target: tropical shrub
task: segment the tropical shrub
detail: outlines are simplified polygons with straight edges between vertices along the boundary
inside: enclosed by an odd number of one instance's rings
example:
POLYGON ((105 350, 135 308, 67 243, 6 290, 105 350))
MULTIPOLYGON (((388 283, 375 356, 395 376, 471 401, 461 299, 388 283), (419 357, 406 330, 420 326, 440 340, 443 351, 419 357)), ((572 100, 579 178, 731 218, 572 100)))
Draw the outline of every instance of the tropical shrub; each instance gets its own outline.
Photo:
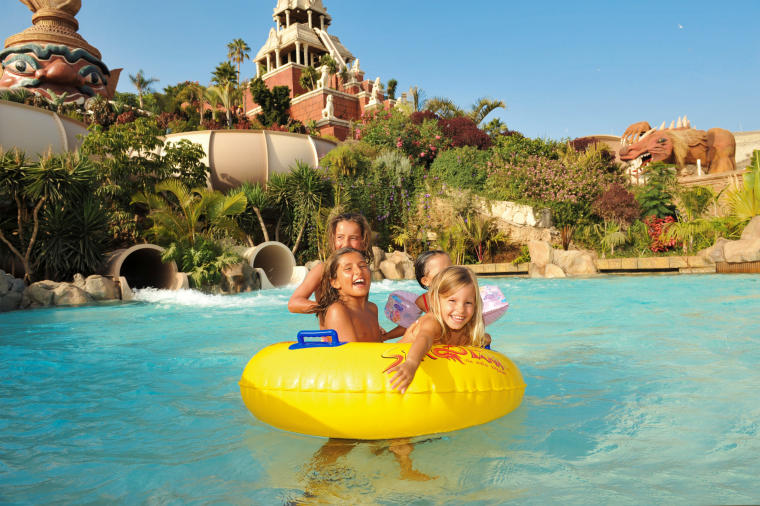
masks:
POLYGON ((627 190, 624 186, 618 183, 612 183, 607 188, 592 204, 592 209, 595 214, 606 221, 614 221, 624 225, 629 225, 641 216, 641 209, 638 202, 633 194, 627 190))
POLYGON ((428 167, 438 153, 448 145, 448 140, 444 138, 436 120, 426 120, 419 124, 413 122, 403 113, 394 109, 390 111, 372 111, 363 113, 361 120, 354 133, 354 138, 365 142, 378 148, 400 149, 414 164, 419 164, 428 167))
POLYGON ((230 265, 241 262, 243 259, 237 255, 226 251, 215 241, 199 238, 194 244, 190 245, 186 243, 171 243, 162 255, 162 262, 174 261, 180 270, 187 273, 192 286, 199 289, 207 289, 220 282, 222 270, 230 265))
POLYGON ((164 142, 159 137, 164 133, 155 120, 148 118, 139 118, 132 123, 112 126, 108 131, 98 126, 90 126, 90 134, 83 140, 82 155, 92 157, 99 183, 97 194, 103 201, 106 208, 112 213, 111 234, 117 243, 135 243, 140 233, 139 221, 131 204, 132 196, 138 192, 152 193, 157 183, 176 174, 185 185, 193 187, 204 184, 209 170, 201 161, 205 153, 200 146, 184 141, 167 145, 162 156, 160 149, 164 142))
POLYGON ((100 201, 89 195, 75 205, 62 204, 48 206, 45 211, 40 230, 39 271, 44 274, 45 279, 60 280, 69 280, 77 273, 96 273, 102 264, 109 240, 109 216, 100 201))
POLYGON ((386 244, 390 242, 397 227, 405 228, 413 209, 415 182, 415 169, 407 158, 396 150, 386 149, 372 161, 371 165, 362 173, 357 173, 356 176, 344 175, 338 178, 336 188, 336 204, 349 204, 352 208, 360 210, 369 221, 373 231, 378 233, 379 244, 386 244), (349 194, 349 199, 338 199, 337 195, 349 194))
POLYGON ((476 191, 482 190, 488 175, 488 164, 490 157, 490 153, 471 146, 465 146, 444 151, 438 155, 430 166, 429 177, 437 178, 451 187, 469 189, 476 191))
POLYGON ((470 146, 480 149, 487 149, 491 144, 491 137, 478 128, 477 124, 471 119, 465 116, 459 116, 461 117, 445 118, 438 120, 438 125, 443 135, 450 139, 451 146, 455 147, 470 146))
POLYGON ((646 180, 645 184, 640 187, 636 197, 641 207, 643 216, 653 216, 659 218, 671 217, 675 215, 674 194, 677 179, 674 168, 661 162, 657 162, 647 165, 644 169, 643 174, 646 180))
POLYGON ((101 241, 101 226, 105 218, 93 204, 83 208, 93 195, 97 179, 92 163, 85 157, 78 154, 45 155, 37 162, 29 162, 22 151, 15 150, 10 152, 0 152, 0 201, 5 200, 12 203, 0 217, 0 243, 23 264, 25 280, 31 280, 40 268, 49 270, 52 276, 68 276, 72 269, 81 268, 86 273, 100 262, 102 254, 101 241), (61 235, 55 245, 51 242, 57 234, 61 235), (55 254, 63 254, 63 258, 55 258, 55 254))
POLYGON ((492 150, 494 157, 492 161, 495 166, 501 165, 505 163, 515 163, 526 159, 531 156, 552 159, 556 159, 559 157, 558 150, 561 144, 555 141, 540 139, 533 139, 525 137, 517 132, 513 132, 505 135, 499 135, 492 137, 493 145, 492 150))
POLYGON ((733 216, 745 221, 749 220, 755 216, 760 215, 760 150, 754 150, 752 158, 752 162, 743 176, 743 183, 740 189, 737 184, 729 191, 728 196, 729 207, 733 216))
POLYGON ((491 167, 485 187, 486 195, 491 198, 545 206, 551 209, 556 225, 588 223, 591 221, 591 204, 596 198, 601 190, 611 183, 621 180, 618 174, 609 172, 605 169, 590 169, 579 163, 567 164, 559 160, 534 156, 521 160, 517 157, 514 162, 506 163, 501 166, 491 167))
POLYGON ((647 227, 651 241, 650 246, 651 251, 656 252, 662 252, 667 251, 676 246, 676 239, 665 235, 668 226, 674 223, 675 219, 671 216, 660 218, 653 215, 649 215, 644 220, 644 222, 647 227))
POLYGON ((227 237, 242 238, 242 233, 233 218, 245 210, 247 202, 244 192, 239 192, 226 196, 219 192, 203 188, 188 189, 179 179, 168 179, 154 186, 156 193, 139 192, 133 196, 132 203, 146 206, 149 210, 148 218, 153 223, 147 234, 160 245, 168 246, 163 256, 164 261, 174 260, 183 272, 187 272, 195 287, 203 288, 218 281, 223 268, 241 260, 237 256, 225 252, 218 242, 227 237))
POLYGON ((290 104, 290 89, 286 86, 275 86, 270 90, 261 78, 257 77, 251 81, 249 86, 254 101, 262 108, 262 112, 256 115, 257 119, 265 126, 268 127, 274 124, 286 125, 290 118, 289 112, 290 104))

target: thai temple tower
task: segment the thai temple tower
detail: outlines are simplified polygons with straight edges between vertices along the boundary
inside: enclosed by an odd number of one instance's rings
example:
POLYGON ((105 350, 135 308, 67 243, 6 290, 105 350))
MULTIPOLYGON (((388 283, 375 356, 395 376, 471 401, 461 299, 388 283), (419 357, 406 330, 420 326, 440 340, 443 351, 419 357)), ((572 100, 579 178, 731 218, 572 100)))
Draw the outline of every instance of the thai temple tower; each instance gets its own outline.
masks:
MULTIPOLYGON (((364 80, 364 73, 359 66, 359 59, 343 46, 340 39, 327 31, 333 20, 321 0, 278 0, 272 16, 276 26, 271 28, 266 42, 254 57, 258 75, 270 87, 287 85, 291 91, 291 117, 304 123, 314 120, 320 133, 332 135, 342 140, 348 138, 350 121, 360 118, 365 109, 391 107, 394 103, 385 99, 379 77, 373 82, 364 80), (317 86, 311 92, 300 85, 299 80, 307 65, 316 68, 320 76, 317 86), (337 62, 339 69, 338 74, 329 76, 327 70, 320 67, 320 58, 327 53, 337 62)), ((245 112, 252 117, 260 112, 260 108, 256 106, 245 112)), ((254 103, 250 98, 247 103, 254 103)))

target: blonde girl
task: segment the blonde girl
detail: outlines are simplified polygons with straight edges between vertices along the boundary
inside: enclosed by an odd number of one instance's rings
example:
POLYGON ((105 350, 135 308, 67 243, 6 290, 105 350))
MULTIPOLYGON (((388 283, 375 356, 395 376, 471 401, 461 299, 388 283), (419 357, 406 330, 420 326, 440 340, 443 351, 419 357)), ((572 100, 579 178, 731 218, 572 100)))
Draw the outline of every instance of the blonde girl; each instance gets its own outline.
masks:
MULTIPOLYGON (((329 220, 327 229, 328 233, 328 244, 332 253, 344 247, 350 247, 362 252, 370 263, 373 259, 371 246, 371 229, 365 217, 358 213, 344 213, 335 216, 329 220)), ((288 310, 293 313, 316 313, 319 307, 318 303, 309 298, 317 291, 323 278, 324 268, 323 264, 319 264, 310 270, 304 280, 293 293, 288 302, 288 310)))
POLYGON ((486 333, 482 315, 482 302, 476 277, 472 271, 466 267, 452 266, 440 272, 432 281, 429 294, 430 312, 424 315, 408 328, 404 336, 399 342, 412 342, 405 361, 389 370, 392 387, 404 393, 413 379, 417 369, 425 355, 434 344, 482 347, 490 344, 491 337, 486 333))

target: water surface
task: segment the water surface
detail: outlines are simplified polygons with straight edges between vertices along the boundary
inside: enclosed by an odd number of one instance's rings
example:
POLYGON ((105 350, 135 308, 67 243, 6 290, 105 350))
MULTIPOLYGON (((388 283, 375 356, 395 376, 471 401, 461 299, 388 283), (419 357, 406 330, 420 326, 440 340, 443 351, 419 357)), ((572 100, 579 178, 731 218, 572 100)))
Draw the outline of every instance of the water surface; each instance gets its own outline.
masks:
MULTIPOLYGON (((489 328, 496 346, 519 366, 527 384, 525 400, 515 412, 488 424, 431 438, 417 438, 412 456, 416 470, 437 478, 423 482, 404 480, 387 443, 360 444, 332 465, 317 470, 308 463, 326 440, 279 431, 256 420, 243 406, 237 383, 248 358, 269 343, 293 338, 298 329, 315 327, 314 317, 286 313, 289 288, 234 296, 210 296, 192 292, 140 291, 140 302, 68 309, 41 309, 0 314, 0 503, 108 502, 178 504, 193 503, 274 504, 301 500, 307 490, 317 501, 385 504, 496 503, 545 504, 550 502, 635 504, 648 503, 703 504, 760 502, 760 395, 760 276, 701 276, 609 277, 559 280, 481 279, 482 283, 498 284, 512 305, 506 316, 489 328)), ((372 299, 382 308, 391 289, 420 290, 411 282, 373 284, 372 299)))

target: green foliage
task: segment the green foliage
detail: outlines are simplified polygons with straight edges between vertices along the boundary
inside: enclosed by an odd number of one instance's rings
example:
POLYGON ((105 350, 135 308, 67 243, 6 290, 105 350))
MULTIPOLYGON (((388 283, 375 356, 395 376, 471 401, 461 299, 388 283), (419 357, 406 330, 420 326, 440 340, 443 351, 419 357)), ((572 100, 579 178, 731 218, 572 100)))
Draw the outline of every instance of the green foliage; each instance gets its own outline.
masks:
POLYGON ((755 216, 760 215, 760 150, 754 150, 752 158, 752 162, 743 176, 743 183, 740 189, 736 184, 728 193, 728 198, 729 206, 732 215, 741 220, 747 221, 755 216))
POLYGON ((522 263, 530 262, 531 259, 528 246, 524 244, 520 249, 520 254, 511 262, 515 265, 518 265, 522 263))
POLYGON ((192 246, 186 243, 171 243, 162 255, 162 262, 174 261, 180 270, 187 273, 192 286, 199 289, 209 288, 220 281, 222 271, 225 267, 243 261, 239 256, 225 251, 217 242, 200 237, 192 246))
POLYGON ((46 279, 63 280, 71 279, 75 273, 83 273, 87 274, 97 272, 102 263, 108 242, 109 216, 98 200, 90 196, 74 205, 52 205, 47 207, 41 224, 39 256, 39 269, 43 272, 46 279))
POLYGON ((303 70, 299 79, 299 84, 305 89, 310 91, 315 89, 320 76, 319 72, 313 66, 308 66, 303 70))
POLYGON ((444 151, 439 154, 430 166, 429 177, 437 178, 442 182, 453 188, 460 188, 478 191, 482 190, 488 175, 487 166, 491 153, 469 146, 465 146, 444 151))
POLYGON ((397 89, 398 83, 399 82, 395 79, 390 79, 388 82, 386 87, 387 91, 388 98, 392 100, 395 100, 395 94, 397 89))
MULTIPOLYGON (((272 206, 274 202, 272 197, 261 184, 253 184, 246 182, 240 187, 240 191, 245 195, 249 206, 255 215, 258 226, 264 241, 269 241, 269 237, 267 227, 262 213, 272 206)), ((246 230, 252 230, 251 220, 247 220, 243 217, 242 221, 246 226, 246 230)))
POLYGON ((211 82, 218 86, 228 83, 237 83, 238 77, 238 73, 234 66, 228 61, 224 61, 217 65, 217 66, 212 73, 212 77, 211 82))
POLYGON ((681 187, 677 193, 677 198, 686 220, 693 220, 703 215, 706 211, 709 205, 715 200, 716 196, 712 189, 708 187, 698 186, 692 187, 681 187))
POLYGON ((654 216, 660 218, 675 215, 674 194, 677 178, 674 168, 661 162, 656 162, 646 166, 643 172, 646 182, 638 191, 636 197, 641 207, 643 216, 654 216))
POLYGON ((138 192, 133 196, 132 203, 144 205, 149 209, 148 217, 152 222, 152 227, 148 230, 149 235, 161 244, 176 242, 180 244, 193 246, 198 238, 210 240, 226 237, 243 237, 240 229, 232 218, 245 210, 247 203, 245 195, 241 192, 226 196, 220 192, 202 188, 188 189, 179 179, 168 179, 155 186, 155 193, 138 192))
POLYGON ((332 206, 332 189, 330 183, 318 169, 314 169, 306 163, 297 160, 290 173, 283 178, 270 178, 268 189, 273 201, 286 209, 289 216, 291 238, 295 236, 291 249, 295 256, 304 238, 309 239, 307 254, 316 259, 318 240, 316 236, 317 227, 315 223, 320 217, 321 210, 332 206))
POLYGON ((338 71, 338 64, 336 60, 332 58, 331 54, 326 53, 321 56, 320 61, 320 65, 328 66, 327 67, 330 75, 335 75, 338 71))
POLYGON ((241 63, 250 58, 250 51, 251 49, 245 41, 239 38, 238 38, 227 44, 228 52, 227 56, 230 61, 231 62, 237 65, 237 69, 236 73, 238 78, 238 83, 239 85, 240 69, 241 63))
POLYGON ((438 248, 447 252, 455 265, 461 265, 465 263, 468 241, 468 231, 462 219, 456 221, 449 226, 441 227, 436 230, 436 243, 438 248))
POLYGON ((394 234, 395 227, 405 227, 411 214, 415 181, 414 169, 408 159, 396 150, 385 149, 372 162, 370 166, 359 172, 339 176, 335 182, 336 204, 347 204, 363 213, 369 221, 373 231, 378 233, 379 241, 384 244, 389 243, 394 234), (344 199, 344 195, 348 195, 349 199, 344 199))
POLYGON ((511 135, 497 136, 493 139, 494 144, 492 150, 494 153, 493 165, 496 166, 506 163, 515 163, 525 160, 529 157, 540 157, 550 159, 558 159, 558 151, 561 143, 546 139, 532 139, 525 137, 517 133, 511 135))
POLYGON ((146 77, 143 70, 141 69, 134 75, 129 75, 130 80, 137 90, 138 100, 140 108, 142 109, 144 105, 143 96, 147 93, 152 92, 151 85, 159 81, 158 78, 146 77))
POLYGON ((362 115, 361 123, 356 129, 355 138, 378 148, 400 149, 413 163, 428 166, 435 158, 439 152, 449 145, 449 142, 444 136, 436 120, 425 120, 420 125, 410 121, 408 116, 397 110, 386 111, 366 112, 362 115))
POLYGON ((161 154, 162 141, 160 137, 163 132, 154 119, 139 118, 132 123, 116 125, 107 130, 97 126, 91 126, 89 135, 83 140, 82 153, 93 158, 99 182, 97 194, 112 213, 111 233, 117 241, 136 242, 140 231, 137 227, 131 201, 133 195, 139 192, 152 193, 157 183, 176 174, 186 187, 204 184, 209 169, 200 161, 205 154, 200 146, 186 142, 173 143, 165 148, 165 154, 161 154))
POLYGON ((507 242, 508 236, 499 230, 496 224, 496 218, 492 217, 488 217, 478 214, 470 215, 466 218, 460 218, 463 228, 466 232, 468 242, 473 251, 478 262, 481 263, 485 260, 490 257, 493 246, 507 242))
POLYGON ((376 150, 367 144, 353 141, 348 141, 341 144, 329 152, 320 160, 320 164, 334 181, 343 176, 354 176, 365 173, 369 168, 372 162, 372 158, 376 155, 376 150))
MULTIPOLYGON (((50 247, 40 243, 40 234, 46 237, 46 233, 61 234, 61 245, 68 239, 82 238, 82 233, 88 234, 88 226, 92 225, 92 243, 68 244, 66 258, 60 258, 61 264, 48 263, 44 266, 59 265, 87 266, 99 262, 98 256, 103 252, 89 246, 100 241, 98 229, 94 224, 92 208, 88 211, 81 211, 81 205, 93 195, 97 176, 89 159, 78 154, 46 155, 34 163, 28 161, 22 151, 15 150, 10 152, 0 152, 0 202, 6 201, 10 204, 0 216, 0 241, 24 266, 27 281, 36 275, 43 256, 50 247), (59 218, 62 211, 69 212, 68 222, 59 218), (79 221, 80 217, 84 220, 84 225, 79 221)), ((53 275, 59 275, 67 269, 53 268, 53 275)), ((57 262, 48 252, 45 262, 57 262)), ((85 242, 90 238, 84 237, 85 242)))
POLYGON ((261 113, 257 114, 257 119, 265 126, 270 126, 274 124, 284 125, 288 123, 290 117, 288 111, 290 107, 290 89, 286 86, 275 86, 270 90, 261 78, 257 77, 249 84, 253 99, 262 109, 261 113))
POLYGON ((576 225, 593 223, 591 204, 610 183, 622 182, 622 178, 618 172, 614 160, 600 151, 577 153, 565 150, 565 144, 551 144, 533 141, 525 142, 518 138, 518 142, 505 151, 504 140, 497 139, 494 160, 485 187, 486 195, 492 199, 516 201, 538 207, 550 208, 556 225, 576 225), (553 147, 557 149, 549 156, 525 155, 532 152, 546 152, 553 147))

